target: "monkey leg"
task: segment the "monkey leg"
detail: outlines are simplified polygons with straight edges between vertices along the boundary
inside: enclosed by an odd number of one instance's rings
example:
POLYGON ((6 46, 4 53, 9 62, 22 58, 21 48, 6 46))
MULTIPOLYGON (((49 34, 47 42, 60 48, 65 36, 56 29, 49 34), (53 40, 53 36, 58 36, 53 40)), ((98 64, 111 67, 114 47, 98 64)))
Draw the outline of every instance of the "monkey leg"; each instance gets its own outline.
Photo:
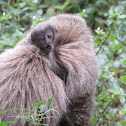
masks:
POLYGON ((60 126, 74 126, 73 122, 71 120, 67 114, 63 116, 59 124, 57 125, 60 126))
POLYGON ((90 94, 86 94, 84 97, 76 98, 72 101, 71 100, 71 104, 69 105, 67 114, 63 116, 63 117, 60 122, 58 126, 91 126, 91 120, 90 122, 93 112, 93 108, 94 106, 92 101, 93 101, 92 99, 92 95, 90 94))
POLYGON ((91 122, 90 122, 93 111, 93 105, 94 107, 93 103, 92 96, 91 94, 86 94, 84 97, 76 98, 72 101, 71 102, 71 103, 68 108, 69 110, 68 115, 71 120, 74 124, 74 126, 91 126, 91 122))

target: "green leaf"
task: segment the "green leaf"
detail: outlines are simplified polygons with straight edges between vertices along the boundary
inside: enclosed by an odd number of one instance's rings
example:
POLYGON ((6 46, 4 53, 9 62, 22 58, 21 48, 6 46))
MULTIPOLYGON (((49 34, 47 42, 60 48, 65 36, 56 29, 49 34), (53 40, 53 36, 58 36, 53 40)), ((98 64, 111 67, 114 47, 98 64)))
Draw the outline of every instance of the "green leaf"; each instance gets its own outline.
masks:
POLYGON ((26 108, 19 108, 15 107, 17 108, 13 108, 14 111, 15 109, 18 110, 30 110, 31 108, 30 107, 26 108))
POLYGON ((85 13, 85 9, 83 9, 83 10, 80 14, 81 17, 86 18, 89 16, 85 13))
POLYGON ((95 31, 99 36, 105 36, 105 32, 104 32, 102 28, 101 30, 99 26, 95 31))
POLYGON ((126 114, 126 110, 119 110, 123 113, 121 114, 126 114))
POLYGON ((108 97, 107 96, 106 91, 105 91, 99 95, 98 98, 99 99, 101 100, 102 99, 107 102, 109 102, 111 99, 108 97))
POLYGON ((100 24, 106 23, 105 22, 105 20, 99 17, 96 17, 95 20, 97 22, 100 24))
POLYGON ((15 3, 13 6, 16 8, 20 7, 19 6, 19 3, 15 3))
POLYGON ((120 49, 121 48, 121 44, 118 44, 113 46, 110 48, 114 51, 116 51, 120 49))
POLYGON ((73 7, 69 5, 71 1, 70 0, 66 0, 63 5, 58 6, 60 5, 53 6, 56 8, 56 9, 62 12, 64 12, 69 10, 73 7))
POLYGON ((5 15, 4 15, 0 17, 0 22, 3 23, 3 22, 8 20, 12 18, 13 17, 9 14, 5 15))
POLYGON ((0 114, 6 114, 8 112, 6 111, 1 111, 0 114))
POLYGON ((126 76, 122 76, 120 77, 121 81, 125 83, 126 81, 126 76))
POLYGON ((51 105, 53 100, 53 96, 51 96, 48 100, 48 106, 50 106, 51 105))
POLYGON ((123 64, 126 64, 126 60, 123 60, 123 64))
POLYGON ((95 125, 97 121, 97 118, 95 117, 92 118, 92 123, 95 125))
POLYGON ((111 99, 109 97, 105 96, 103 96, 102 99, 107 102, 109 102, 111 99))
POLYGON ((43 105, 44 101, 43 99, 42 101, 36 102, 33 103, 33 107, 34 106, 37 108, 39 108, 42 103, 43 105))
POLYGON ((106 91, 109 92, 115 95, 120 95, 121 96, 123 95, 118 92, 114 90, 110 89, 106 91))
POLYGON ((7 121, 9 122, 0 122, 0 126, 7 126, 7 124, 11 124, 15 122, 12 121, 7 121))
POLYGON ((101 43, 98 38, 95 38, 94 40, 97 45, 100 45, 101 43))
POLYGON ((19 118, 24 119, 28 119, 28 116, 22 116, 19 118))
POLYGON ((41 105, 40 105, 39 109, 39 113, 43 113, 45 111, 47 104, 43 104, 41 105))
POLYGON ((0 114, 5 114, 10 111, 12 111, 12 109, 9 109, 5 111, 0 111, 0 114))
POLYGON ((102 76, 103 78, 108 79, 109 77, 109 73, 104 73, 102 76))
POLYGON ((51 112, 49 111, 54 111, 60 115, 61 115, 56 109, 52 108, 53 109, 48 109, 45 113, 44 111, 44 115, 47 113, 51 112))
POLYGON ((110 34, 109 37, 112 42, 116 41, 115 40, 114 34, 110 34))

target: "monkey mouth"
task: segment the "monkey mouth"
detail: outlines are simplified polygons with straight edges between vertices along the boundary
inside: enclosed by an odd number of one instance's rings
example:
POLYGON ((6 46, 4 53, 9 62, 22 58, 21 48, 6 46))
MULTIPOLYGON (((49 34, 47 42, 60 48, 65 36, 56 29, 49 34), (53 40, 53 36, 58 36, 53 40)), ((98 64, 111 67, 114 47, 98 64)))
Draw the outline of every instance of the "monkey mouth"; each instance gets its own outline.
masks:
POLYGON ((49 45, 47 45, 47 49, 51 49, 51 46, 49 45))

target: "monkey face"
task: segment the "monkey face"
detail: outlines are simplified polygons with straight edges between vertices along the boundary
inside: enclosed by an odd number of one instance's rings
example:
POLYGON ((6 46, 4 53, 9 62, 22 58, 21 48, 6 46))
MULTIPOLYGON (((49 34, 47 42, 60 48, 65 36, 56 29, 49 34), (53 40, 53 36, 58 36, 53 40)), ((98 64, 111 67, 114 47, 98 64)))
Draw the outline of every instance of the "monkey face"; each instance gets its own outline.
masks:
POLYGON ((41 51, 48 55, 50 51, 51 52, 54 48, 54 45, 57 38, 57 34, 58 34, 57 30, 58 29, 53 26, 48 26, 42 29, 37 27, 31 32, 31 36, 32 44, 33 44, 38 47, 41 51))

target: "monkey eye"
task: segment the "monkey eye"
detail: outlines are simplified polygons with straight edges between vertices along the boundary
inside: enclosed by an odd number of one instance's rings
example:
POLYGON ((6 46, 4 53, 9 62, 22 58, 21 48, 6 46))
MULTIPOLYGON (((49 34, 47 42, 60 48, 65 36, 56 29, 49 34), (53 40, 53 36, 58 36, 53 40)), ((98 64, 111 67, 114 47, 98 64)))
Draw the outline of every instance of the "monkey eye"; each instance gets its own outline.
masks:
POLYGON ((51 33, 47 33, 46 36, 48 39, 53 39, 53 34, 51 33))
POLYGON ((51 36, 53 35, 49 34, 46 36, 50 39, 53 37, 51 36))

